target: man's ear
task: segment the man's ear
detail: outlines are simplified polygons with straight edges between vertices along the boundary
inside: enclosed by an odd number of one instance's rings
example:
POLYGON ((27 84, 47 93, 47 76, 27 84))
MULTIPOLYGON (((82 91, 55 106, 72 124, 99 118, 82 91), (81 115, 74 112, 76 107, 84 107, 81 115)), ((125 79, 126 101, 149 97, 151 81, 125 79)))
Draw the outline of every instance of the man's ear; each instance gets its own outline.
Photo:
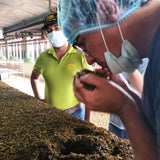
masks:
POLYGON ((97 3, 97 11, 99 18, 102 23, 105 23, 107 21, 114 22, 118 20, 119 16, 119 8, 115 1, 113 0, 98 0, 97 3))

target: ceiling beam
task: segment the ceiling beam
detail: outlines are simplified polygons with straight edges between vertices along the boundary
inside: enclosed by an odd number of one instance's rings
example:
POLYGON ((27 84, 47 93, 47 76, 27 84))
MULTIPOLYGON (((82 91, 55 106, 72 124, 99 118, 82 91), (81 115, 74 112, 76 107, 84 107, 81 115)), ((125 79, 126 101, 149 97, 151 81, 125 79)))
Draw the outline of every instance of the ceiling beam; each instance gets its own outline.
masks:
POLYGON ((43 24, 43 22, 45 18, 49 13, 48 11, 47 13, 45 13, 39 16, 31 18, 32 19, 28 19, 13 25, 3 28, 3 31, 5 35, 9 33, 15 32, 20 30, 27 29, 27 28, 42 24, 43 24))

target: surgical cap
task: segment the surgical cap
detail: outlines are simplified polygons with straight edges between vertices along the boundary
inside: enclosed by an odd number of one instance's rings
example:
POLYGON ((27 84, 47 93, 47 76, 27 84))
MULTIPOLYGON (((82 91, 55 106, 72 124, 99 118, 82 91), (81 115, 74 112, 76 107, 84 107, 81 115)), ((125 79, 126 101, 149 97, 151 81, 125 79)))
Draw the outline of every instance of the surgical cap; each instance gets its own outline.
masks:
POLYGON ((97 6, 99 0, 59 0, 58 5, 58 22, 60 27, 63 31, 65 35, 70 43, 73 43, 77 36, 80 35, 99 30, 105 28, 111 27, 115 25, 120 22, 128 16, 134 11, 138 8, 141 7, 142 3, 147 1, 149 0, 100 0, 108 2, 108 6, 106 7, 103 2, 99 8, 98 9, 98 4, 97 6), (109 1, 113 1, 117 4, 119 13, 118 19, 115 21, 111 21, 106 19, 105 21, 101 21, 101 19, 104 15, 104 9, 108 12, 114 12, 114 9, 112 5, 108 10, 110 3, 109 5, 109 1), (97 21, 97 19, 100 19, 100 21, 97 21))

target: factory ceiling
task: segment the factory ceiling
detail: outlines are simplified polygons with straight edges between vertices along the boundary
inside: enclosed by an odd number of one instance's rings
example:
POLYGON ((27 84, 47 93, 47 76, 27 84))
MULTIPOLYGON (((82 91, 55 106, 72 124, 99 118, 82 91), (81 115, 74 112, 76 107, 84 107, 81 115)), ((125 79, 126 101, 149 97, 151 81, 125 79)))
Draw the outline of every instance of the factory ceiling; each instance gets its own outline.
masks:
POLYGON ((44 21, 45 16, 52 12, 54 12, 57 6, 57 0, 0 0, 0 30, 3 35, 4 36, 0 36, 1 41, 2 39, 5 40, 13 38, 17 38, 17 36, 21 36, 26 34, 30 34, 34 35, 35 34, 39 35, 41 32, 41 28, 43 24, 43 19, 44 21))

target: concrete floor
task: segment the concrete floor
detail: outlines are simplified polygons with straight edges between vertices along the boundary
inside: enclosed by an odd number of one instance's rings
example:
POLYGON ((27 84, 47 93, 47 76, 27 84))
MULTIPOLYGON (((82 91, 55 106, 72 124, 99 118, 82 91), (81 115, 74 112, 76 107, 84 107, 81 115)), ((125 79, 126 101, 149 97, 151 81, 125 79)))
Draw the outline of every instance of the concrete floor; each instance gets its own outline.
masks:
MULTIPOLYGON (((22 92, 23 92, 29 95, 34 96, 31 86, 30 81, 30 79, 22 76, 12 75, 10 75, 7 77, 8 76, 4 77, 2 75, 2 81, 15 88, 21 91, 22 92)), ((39 85, 40 92, 42 97, 44 97, 44 82, 40 82, 39 85)))

